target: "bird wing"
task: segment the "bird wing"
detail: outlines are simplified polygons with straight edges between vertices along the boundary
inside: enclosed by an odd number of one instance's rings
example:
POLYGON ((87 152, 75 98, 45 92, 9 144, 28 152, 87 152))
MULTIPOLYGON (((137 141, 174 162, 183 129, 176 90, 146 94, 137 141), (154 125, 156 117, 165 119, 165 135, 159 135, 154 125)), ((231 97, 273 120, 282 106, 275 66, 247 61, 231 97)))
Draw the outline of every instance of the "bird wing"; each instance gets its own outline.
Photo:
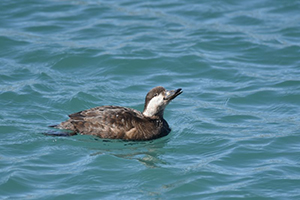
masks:
POLYGON ((142 114, 138 111, 128 108, 116 106, 101 106, 79 112, 69 115, 70 119, 67 121, 72 124, 74 128, 73 130, 81 134, 86 134, 98 136, 103 138, 120 139, 134 139, 138 134, 138 125, 142 118, 142 114))

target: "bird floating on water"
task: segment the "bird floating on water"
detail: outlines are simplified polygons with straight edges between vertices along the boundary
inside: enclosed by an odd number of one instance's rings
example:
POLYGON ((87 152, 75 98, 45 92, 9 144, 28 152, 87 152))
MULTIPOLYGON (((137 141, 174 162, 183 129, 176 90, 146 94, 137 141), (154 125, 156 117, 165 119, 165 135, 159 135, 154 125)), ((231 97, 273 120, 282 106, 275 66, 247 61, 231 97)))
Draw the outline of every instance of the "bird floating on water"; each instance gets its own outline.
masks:
POLYGON ((181 88, 168 91, 163 87, 159 86, 150 90, 146 96, 145 101, 144 109, 142 113, 137 110, 129 108, 117 106, 101 106, 82 111, 69 115, 69 119, 57 125, 50 126, 59 129, 68 130, 72 131, 67 135, 74 135, 78 134, 87 135, 93 135, 101 138, 131 140, 150 140, 159 138, 168 135, 171 130, 166 120, 163 118, 164 110, 170 102, 183 92, 181 88))

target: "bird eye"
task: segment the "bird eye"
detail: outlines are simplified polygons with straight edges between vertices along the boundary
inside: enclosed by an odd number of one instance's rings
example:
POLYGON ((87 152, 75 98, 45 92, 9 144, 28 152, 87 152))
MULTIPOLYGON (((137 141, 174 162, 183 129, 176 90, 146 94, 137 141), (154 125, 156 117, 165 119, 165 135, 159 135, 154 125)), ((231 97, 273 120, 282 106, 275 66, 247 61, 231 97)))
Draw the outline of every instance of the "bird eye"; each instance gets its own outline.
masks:
POLYGON ((154 97, 159 95, 157 94, 159 93, 156 93, 155 92, 154 97))

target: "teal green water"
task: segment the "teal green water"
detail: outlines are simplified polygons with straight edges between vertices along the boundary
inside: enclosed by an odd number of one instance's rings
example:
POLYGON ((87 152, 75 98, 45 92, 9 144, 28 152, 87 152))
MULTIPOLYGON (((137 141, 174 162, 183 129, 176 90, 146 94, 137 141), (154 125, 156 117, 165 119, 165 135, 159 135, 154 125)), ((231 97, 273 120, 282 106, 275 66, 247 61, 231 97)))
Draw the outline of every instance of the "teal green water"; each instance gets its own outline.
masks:
POLYGON ((300 199, 300 18, 300 2, 296 0, 283 1, 273 0, 234 1, 230 0, 196 1, 144 1, 130 0, 118 1, 82 0, 65 1, 53 0, 22 0, 18 1, 2 0, 0 4, 0 166, 0 199, 178 199, 300 199), (128 142, 104 140, 88 136, 60 137, 47 137, 40 133, 52 130, 47 127, 67 119, 67 114, 102 105, 119 105, 142 110, 146 93, 153 87, 161 85, 168 89, 183 88, 184 92, 166 108, 165 117, 172 128, 171 134, 161 139, 145 142, 128 142))

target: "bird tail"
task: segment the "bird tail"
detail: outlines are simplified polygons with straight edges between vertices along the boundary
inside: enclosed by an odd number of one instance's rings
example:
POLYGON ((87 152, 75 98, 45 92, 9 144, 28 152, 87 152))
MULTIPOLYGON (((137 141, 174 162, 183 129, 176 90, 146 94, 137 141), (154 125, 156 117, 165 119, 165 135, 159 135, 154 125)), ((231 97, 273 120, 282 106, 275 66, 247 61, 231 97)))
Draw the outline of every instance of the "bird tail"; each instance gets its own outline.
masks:
POLYGON ((49 125, 48 127, 54 128, 58 128, 59 124, 55 124, 57 125, 49 125))
POLYGON ((43 135, 56 137, 57 136, 65 137, 77 135, 77 133, 75 132, 70 132, 56 131, 49 131, 41 134, 43 134, 43 135))
POLYGON ((50 136, 66 136, 64 137, 76 135, 78 134, 73 130, 71 130, 69 129, 74 127, 73 126, 70 122, 66 121, 68 122, 62 122, 61 124, 51 125, 47 127, 49 127, 59 129, 64 129, 64 131, 50 131, 43 133, 43 135, 50 136))

